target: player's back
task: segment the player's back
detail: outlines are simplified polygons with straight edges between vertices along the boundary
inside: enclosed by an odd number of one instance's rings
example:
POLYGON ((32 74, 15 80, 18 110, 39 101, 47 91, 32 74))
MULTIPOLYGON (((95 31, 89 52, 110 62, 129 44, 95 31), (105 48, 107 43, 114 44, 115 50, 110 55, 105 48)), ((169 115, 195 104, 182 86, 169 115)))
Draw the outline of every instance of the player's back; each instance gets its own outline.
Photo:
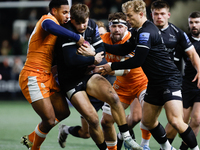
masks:
POLYGON ((34 70, 41 71, 50 72, 53 59, 53 54, 54 46, 57 38, 58 37, 46 31, 42 28, 42 24, 44 20, 49 19, 59 24, 55 17, 54 17, 51 15, 45 15, 41 17, 41 18, 37 23, 31 35, 29 40, 29 44, 28 49, 26 62, 24 68, 24 69, 29 70, 36 71, 34 70))

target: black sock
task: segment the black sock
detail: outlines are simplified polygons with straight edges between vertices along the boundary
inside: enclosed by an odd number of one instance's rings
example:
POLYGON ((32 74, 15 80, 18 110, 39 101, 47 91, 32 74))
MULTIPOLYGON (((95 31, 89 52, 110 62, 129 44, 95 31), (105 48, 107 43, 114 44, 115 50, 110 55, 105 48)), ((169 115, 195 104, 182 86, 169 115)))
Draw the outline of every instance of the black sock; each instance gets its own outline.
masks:
POLYGON ((165 130, 161 124, 160 123, 153 129, 149 130, 156 141, 160 144, 164 144, 167 140, 166 134, 165 130))
POLYGON ((81 126, 72 126, 71 128, 70 126, 68 130, 70 134, 76 137, 80 137, 80 134, 79 136, 78 132, 81 128, 81 126))
POLYGON ((129 131, 132 138, 133 139, 136 141, 135 136, 133 129, 129 130, 129 131))
MULTIPOLYGON (((117 137, 117 150, 121 150, 123 142, 123 140, 119 139, 118 134, 117 137)), ((119 132, 119 134, 120 134, 120 133, 119 132)))
POLYGON ((171 139, 167 138, 170 144, 172 144, 172 143, 174 139, 175 138, 171 139))
POLYGON ((179 149, 182 150, 188 150, 188 146, 182 141, 182 143, 179 149))
POLYGON ((180 135, 183 140, 188 146, 189 148, 193 148, 197 146, 197 141, 195 135, 190 126, 189 125, 185 132, 181 133, 180 135))
POLYGON ((128 125, 127 124, 123 124, 125 125, 118 126, 120 133, 124 133, 124 132, 128 131, 128 125))
POLYGON ((100 144, 96 144, 99 149, 102 150, 106 150, 107 148, 107 147, 105 140, 104 142, 100 144))

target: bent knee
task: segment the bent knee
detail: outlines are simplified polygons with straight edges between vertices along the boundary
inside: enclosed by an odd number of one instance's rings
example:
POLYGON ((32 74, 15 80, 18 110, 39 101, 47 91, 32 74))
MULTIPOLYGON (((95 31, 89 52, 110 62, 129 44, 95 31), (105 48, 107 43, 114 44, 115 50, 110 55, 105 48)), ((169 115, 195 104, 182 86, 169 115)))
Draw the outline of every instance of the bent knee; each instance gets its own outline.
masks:
POLYGON ((101 121, 101 126, 104 128, 112 126, 114 123, 113 118, 112 120, 111 116, 105 115, 108 117, 103 117, 101 121))
POLYGON ((92 115, 84 119, 88 120, 87 121, 90 127, 97 127, 99 124, 99 120, 98 116, 93 115, 95 116, 92 115))
POLYGON ((172 118, 174 119, 170 119, 169 122, 171 125, 173 127, 178 130, 180 127, 181 126, 182 126, 184 122, 181 120, 177 118, 172 118))
POLYGON ((139 116, 134 116, 133 118, 129 119, 128 119, 127 123, 128 122, 129 127, 133 127, 140 122, 142 117, 138 115, 139 116))
POLYGON ((200 125, 200 116, 198 117, 193 117, 191 120, 190 125, 195 127, 199 127, 200 125))
POLYGON ((71 113, 69 109, 68 111, 67 111, 64 113, 57 115, 56 114, 56 118, 60 121, 64 120, 65 119, 70 116, 71 113))

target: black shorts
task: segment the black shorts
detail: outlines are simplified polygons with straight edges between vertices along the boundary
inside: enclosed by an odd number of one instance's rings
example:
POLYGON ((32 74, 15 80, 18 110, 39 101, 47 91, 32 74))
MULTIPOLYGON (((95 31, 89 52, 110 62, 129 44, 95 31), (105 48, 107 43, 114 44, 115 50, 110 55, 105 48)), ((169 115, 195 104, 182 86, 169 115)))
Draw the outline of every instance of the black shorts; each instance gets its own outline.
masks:
POLYGON ((181 90, 179 89, 162 88, 149 87, 148 85, 147 90, 145 96, 144 101, 151 104, 159 106, 163 106, 167 101, 174 100, 182 100, 181 90))
POLYGON ((73 82, 69 81, 67 82, 66 80, 65 84, 62 83, 61 89, 65 96, 71 101, 71 97, 76 93, 80 91, 86 91, 86 86, 88 81, 91 77, 93 75, 88 75, 90 76, 85 76, 80 80, 73 82))
POLYGON ((102 107, 104 104, 104 102, 97 99, 89 95, 88 96, 88 97, 91 103, 97 112, 100 110, 98 109, 102 109, 102 107))
POLYGON ((192 106, 194 106, 192 105, 196 102, 200 102, 200 90, 198 89, 191 89, 189 90, 182 90, 183 103, 183 107, 187 109, 188 108, 192 106))

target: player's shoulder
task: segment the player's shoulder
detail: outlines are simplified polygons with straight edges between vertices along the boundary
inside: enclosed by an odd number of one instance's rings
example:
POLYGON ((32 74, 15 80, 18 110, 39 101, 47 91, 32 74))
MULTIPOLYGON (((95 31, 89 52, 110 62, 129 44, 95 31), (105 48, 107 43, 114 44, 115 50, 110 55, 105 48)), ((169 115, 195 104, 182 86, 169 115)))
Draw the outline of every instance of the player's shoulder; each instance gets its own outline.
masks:
POLYGON ((42 20, 49 19, 54 21, 58 21, 57 20, 53 15, 47 14, 48 15, 43 15, 41 18, 42 20))
POLYGON ((159 30, 154 23, 148 20, 143 24, 143 25, 141 29, 142 32, 150 32, 148 33, 154 32, 158 32, 159 30))
POLYGON ((168 25, 169 23, 169 28, 173 30, 177 33, 183 33, 185 31, 183 31, 179 28, 173 24, 169 22, 168 25))

